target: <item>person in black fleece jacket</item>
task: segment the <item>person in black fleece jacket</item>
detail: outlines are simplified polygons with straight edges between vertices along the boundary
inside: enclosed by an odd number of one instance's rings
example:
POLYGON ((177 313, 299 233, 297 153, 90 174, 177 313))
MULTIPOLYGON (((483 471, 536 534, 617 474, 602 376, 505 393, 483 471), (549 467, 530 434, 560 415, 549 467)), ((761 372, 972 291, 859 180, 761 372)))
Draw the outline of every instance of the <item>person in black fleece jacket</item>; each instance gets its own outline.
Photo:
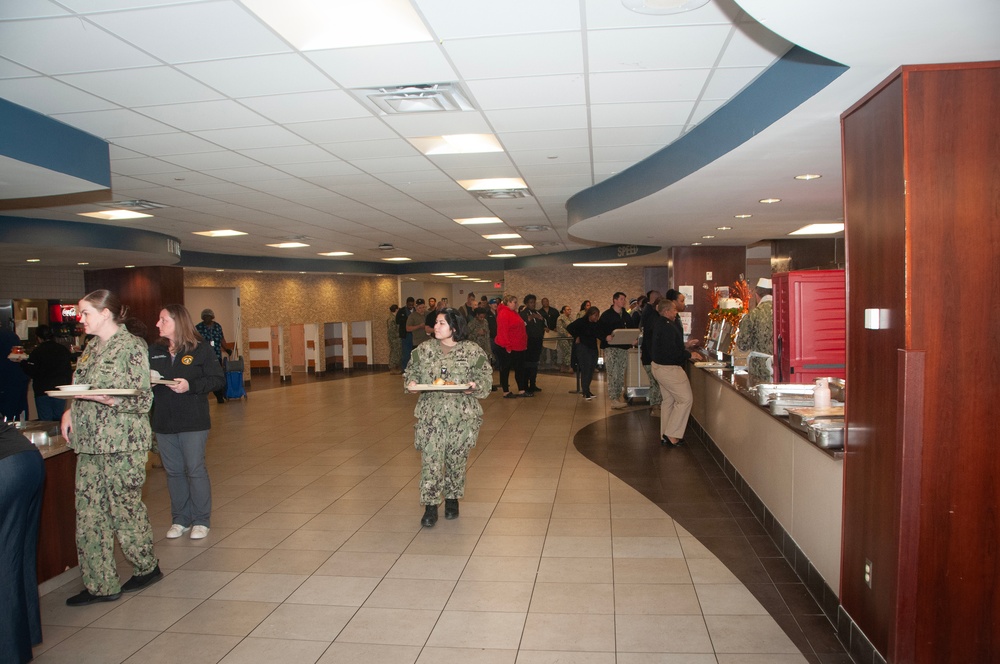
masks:
POLYGON ((170 385, 157 384, 153 386, 154 400, 151 418, 152 429, 156 436, 171 498, 172 524, 166 535, 171 540, 191 531, 191 539, 202 539, 208 535, 211 515, 211 486, 205 462, 205 449, 211 424, 207 395, 223 388, 225 381, 224 373, 212 347, 197 334, 187 309, 181 305, 167 305, 160 313, 157 324, 161 337, 149 348, 150 370, 159 372, 161 379, 176 381, 170 385))

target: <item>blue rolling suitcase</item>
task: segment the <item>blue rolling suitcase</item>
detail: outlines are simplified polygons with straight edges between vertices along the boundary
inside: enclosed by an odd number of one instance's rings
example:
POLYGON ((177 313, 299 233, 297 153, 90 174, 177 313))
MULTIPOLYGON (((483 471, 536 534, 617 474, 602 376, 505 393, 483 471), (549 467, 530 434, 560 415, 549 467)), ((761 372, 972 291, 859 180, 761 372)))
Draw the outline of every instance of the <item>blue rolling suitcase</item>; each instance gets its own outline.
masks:
POLYGON ((243 359, 227 359, 224 364, 226 380, 226 393, 225 395, 227 399, 244 399, 248 397, 245 389, 243 373, 244 365, 243 359))

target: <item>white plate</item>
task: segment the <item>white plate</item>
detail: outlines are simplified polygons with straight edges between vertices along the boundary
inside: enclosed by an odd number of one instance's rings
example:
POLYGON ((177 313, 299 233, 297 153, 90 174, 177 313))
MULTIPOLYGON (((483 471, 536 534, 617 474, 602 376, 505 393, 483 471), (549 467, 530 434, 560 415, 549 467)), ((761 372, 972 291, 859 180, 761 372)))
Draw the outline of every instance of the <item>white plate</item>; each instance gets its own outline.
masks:
POLYGON ((75 384, 73 385, 64 385, 56 386, 59 391, 70 392, 78 392, 87 391, 91 389, 91 384, 75 384))
POLYGON ((410 392, 423 391, 459 392, 463 392, 471 388, 469 384, 440 385, 426 384, 418 384, 407 388, 410 392))

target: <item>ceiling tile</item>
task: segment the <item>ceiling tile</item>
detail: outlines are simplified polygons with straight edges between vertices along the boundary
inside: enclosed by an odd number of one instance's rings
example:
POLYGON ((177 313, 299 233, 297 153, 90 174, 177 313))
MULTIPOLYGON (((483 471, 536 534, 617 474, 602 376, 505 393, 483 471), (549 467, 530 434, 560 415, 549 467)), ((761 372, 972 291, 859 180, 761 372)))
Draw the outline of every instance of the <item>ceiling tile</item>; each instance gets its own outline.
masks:
POLYGON ((597 73, 590 76, 590 102, 596 104, 609 103, 690 100, 698 99, 712 70, 708 69, 689 69, 634 72, 597 73))
POLYGON ((513 164, 507 153, 498 153, 463 154, 455 155, 440 155, 427 158, 434 164, 446 171, 453 168, 511 168, 513 164))
POLYGON ((312 142, 320 144, 396 138, 395 134, 382 122, 378 118, 371 117, 367 118, 357 118, 288 124, 286 128, 312 142))
POLYGON ((306 122, 371 116, 371 112, 360 105, 352 95, 340 90, 308 92, 248 98, 240 99, 242 103, 278 124, 306 122))
POLYGON ((437 136, 451 134, 491 133, 492 129, 482 115, 476 111, 464 112, 439 112, 390 115, 381 118, 387 125, 404 137, 410 137, 437 136))
POLYGON ((276 54, 278 55, 257 56, 183 64, 177 68, 228 96, 236 98, 263 95, 272 95, 312 91, 336 89, 336 85, 312 63, 300 54, 276 54))
POLYGON ((714 70, 703 95, 703 99, 727 100, 732 98, 765 70, 764 68, 720 68, 714 70))
POLYGON ((50 75, 154 65, 156 61, 148 55, 101 30, 81 18, 69 17, 30 21, 13 21, 0 23, 0 41, 3 45, 3 56, 15 62, 50 75))
POLYGON ((589 144, 589 132, 585 129, 556 129, 558 130, 542 131, 504 132, 500 137, 502 144, 508 149, 514 151, 524 149, 544 149, 585 146, 589 144))
POLYGON ((178 5, 90 15, 89 19, 134 45, 169 63, 178 63, 244 56, 289 52, 291 48, 266 27, 250 12, 237 3, 227 1, 178 5))
POLYGON ((578 32, 566 32, 458 40, 447 42, 443 45, 462 77, 468 79, 478 79, 565 74, 580 74, 584 70, 582 38, 578 32))
POLYGON ((218 99, 221 95, 170 67, 151 67, 59 76, 60 80, 127 107, 137 107, 218 99))
POLYGON ((468 86, 476 101, 483 110, 568 105, 578 105, 586 103, 586 92, 583 75, 579 74, 553 76, 537 76, 509 79, 494 79, 469 81, 468 86))
POLYGON ((637 145, 621 145, 615 146, 594 147, 594 159, 595 163, 612 161, 613 162, 630 161, 633 163, 643 160, 663 147, 660 145, 649 145, 645 146, 637 145))
MULTIPOLYGON (((106 139, 128 136, 155 134, 176 133, 172 128, 130 110, 122 109, 60 114, 52 116, 60 121, 83 130, 96 136, 106 139)), ((126 145, 127 149, 133 149, 126 145)))
POLYGON ((486 2, 463 2, 463 11, 456 11, 454 0, 414 0, 417 6, 433 27, 436 37, 442 40, 484 36, 579 30, 581 22, 579 0, 505 0, 502 11, 496 11, 497 6, 486 2))
POLYGON ((500 132, 512 132, 534 130, 577 128, 584 128, 588 127, 587 106, 572 106, 545 107, 529 109, 506 109, 485 112, 488 118, 493 126, 500 132))
POLYGON ((792 46, 789 42, 775 34, 761 24, 754 22, 739 24, 734 30, 733 35, 726 47, 719 62, 719 66, 724 67, 730 66, 737 67, 754 66, 765 67, 769 66, 792 46))
POLYGON ((453 81, 457 78, 455 72, 437 44, 433 42, 415 43, 313 51, 305 54, 344 88, 393 86, 453 81))
POLYGON ((657 126, 596 127, 592 130, 593 146, 640 145, 656 145, 663 147, 671 143, 678 138, 683 130, 683 125, 661 125, 657 126))
POLYGON ((592 30, 610 28, 665 26, 697 24, 702 25, 716 23, 729 23, 733 14, 742 13, 735 3, 714 1, 696 10, 676 14, 662 15, 641 14, 626 9, 620 1, 596 0, 585 0, 587 29, 592 30))
POLYGON ((370 176, 360 173, 357 168, 350 164, 337 159, 330 159, 329 161, 289 164, 281 165, 280 169, 297 177, 307 178, 341 176, 351 176, 369 178, 370 176))
POLYGON ((282 127, 271 125, 267 126, 222 129, 193 132, 197 135, 222 146, 233 150, 305 144, 305 140, 282 127))
POLYGON ((315 145, 298 145, 294 146, 285 146, 266 148, 255 148, 238 151, 248 157, 265 163, 283 166, 296 164, 334 161, 335 159, 330 153, 315 145))
POLYGON ((67 112, 102 110, 116 108, 115 104, 72 87, 53 78, 37 77, 0 79, 0 97, 43 114, 51 114, 67 112))
POLYGON ((18 0, 18 2, 7 2, 0 4, 0 20, 53 17, 66 15, 68 11, 47 0, 18 0))
POLYGON ((541 150, 525 149, 527 150, 510 151, 510 158, 520 168, 528 165, 541 164, 547 165, 556 164, 564 165, 581 163, 590 165, 591 157, 591 150, 586 147, 577 147, 573 148, 553 148, 541 150))
POLYGON ((0 56, 0 79, 24 77, 37 77, 36 72, 8 60, 0 56))
POLYGON ((204 171, 206 174, 224 180, 237 183, 248 183, 269 180, 286 180, 293 177, 277 169, 262 165, 255 165, 255 166, 224 169, 213 169, 204 171))
POLYGON ((614 127, 636 125, 668 125, 686 124, 694 106, 694 102, 690 101, 682 102, 664 102, 592 105, 591 110, 591 120, 594 127, 614 127))
POLYGON ((150 156, 158 157, 172 155, 202 152, 212 152, 218 150, 217 146, 189 134, 175 133, 116 138, 114 142, 123 147, 150 156))
POLYGON ((648 28, 625 30, 589 31, 588 36, 588 56, 591 72, 709 68, 714 65, 731 28, 726 25, 708 26, 648 28))
POLYGON ((243 106, 231 100, 211 101, 143 107, 140 112, 183 131, 190 131, 270 124, 266 119, 243 106))
POLYGON ((186 169, 197 171, 257 165, 254 161, 238 153, 226 150, 221 150, 216 152, 172 155, 165 159, 186 169))
POLYGON ((183 171, 183 169, 175 165, 162 160, 143 157, 145 158, 127 159, 120 159, 115 161, 112 165, 111 171, 118 174, 139 176, 150 173, 166 173, 183 171))
POLYGON ((408 141, 398 139, 391 139, 336 143, 329 144, 328 150, 345 161, 361 158, 396 157, 408 157, 420 154, 408 141))
POLYGON ((691 124, 697 124, 701 122, 717 110, 727 103, 726 100, 705 100, 698 103, 696 108, 691 118, 691 124))

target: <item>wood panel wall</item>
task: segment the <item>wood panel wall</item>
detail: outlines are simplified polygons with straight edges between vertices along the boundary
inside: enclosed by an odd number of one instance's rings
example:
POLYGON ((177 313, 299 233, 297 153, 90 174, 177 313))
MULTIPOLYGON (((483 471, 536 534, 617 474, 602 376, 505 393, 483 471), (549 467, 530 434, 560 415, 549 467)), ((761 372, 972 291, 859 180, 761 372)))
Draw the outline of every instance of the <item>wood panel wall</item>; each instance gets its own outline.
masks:
POLYGON ((724 246, 720 247, 671 247, 670 270, 671 274, 670 287, 677 288, 681 285, 694 285, 694 302, 687 302, 687 310, 692 313, 692 336, 703 339, 707 328, 710 307, 709 292, 702 287, 706 280, 706 272, 712 271, 712 281, 717 287, 730 286, 742 274, 746 273, 746 248, 742 246, 724 246))
POLYGON ((906 67, 843 116, 849 287, 848 433, 845 473, 844 542, 841 599, 845 609, 889 662, 1000 662, 1000 543, 1000 459, 994 445, 997 410, 995 392, 1000 364, 1000 318, 990 300, 1000 287, 1000 104, 1000 63, 906 67), (863 309, 889 308, 889 330, 864 330, 863 309), (866 587, 862 573, 865 558, 874 561, 872 589, 866 587))
MULTIPOLYGON (((159 335, 155 326, 160 310, 167 304, 184 304, 183 268, 167 266, 142 267, 99 270, 88 270, 84 272, 84 280, 85 288, 88 293, 98 289, 107 289, 117 294, 122 303, 129 308, 129 315, 139 318, 147 327, 147 341, 152 341, 159 335)), ((195 323, 200 322, 195 313, 193 317, 195 323)))

